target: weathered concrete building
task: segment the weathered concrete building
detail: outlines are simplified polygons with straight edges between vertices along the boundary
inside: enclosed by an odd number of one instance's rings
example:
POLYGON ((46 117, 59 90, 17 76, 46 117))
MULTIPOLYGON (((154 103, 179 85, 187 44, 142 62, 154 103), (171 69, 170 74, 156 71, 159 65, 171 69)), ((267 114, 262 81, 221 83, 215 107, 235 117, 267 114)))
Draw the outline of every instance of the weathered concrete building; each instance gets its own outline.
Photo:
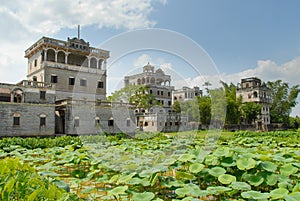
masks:
POLYGON ((109 57, 109 51, 104 50, 92 47, 82 39, 74 37, 73 39, 68 38, 67 41, 59 40, 47 37, 43 37, 25 51, 25 56, 28 60, 28 70, 27 79, 29 80, 50 83, 56 90, 56 100, 61 100, 71 98, 90 100, 106 100, 106 64, 109 57))
POLYGON ((171 77, 170 75, 166 75, 163 70, 159 68, 155 71, 153 66, 149 63, 143 67, 143 72, 138 74, 133 75, 124 77, 124 82, 125 86, 130 85, 144 85, 148 87, 148 93, 154 95, 156 99, 160 102, 163 108, 168 111, 171 110, 172 104, 172 91, 174 91, 175 87, 171 85, 171 77))
POLYGON ((0 83, 0 120, 0 136, 33 136, 37 135, 42 136, 48 136, 54 134, 55 126, 55 120, 54 116, 55 110, 55 89, 50 86, 40 82, 35 82, 23 81, 15 85, 9 84, 0 83))
POLYGON ((270 119, 270 106, 272 102, 271 91, 266 85, 264 82, 262 82, 259 78, 253 77, 248 78, 242 79, 237 89, 236 96, 238 97, 242 97, 242 101, 243 103, 250 102, 254 102, 261 105, 261 114, 258 118, 258 123, 260 123, 264 125, 269 125, 271 120, 270 119))
POLYGON ((202 92, 199 87, 195 87, 191 88, 185 86, 180 89, 174 90, 173 93, 173 102, 176 101, 187 101, 192 100, 196 97, 201 97, 203 93, 202 92))

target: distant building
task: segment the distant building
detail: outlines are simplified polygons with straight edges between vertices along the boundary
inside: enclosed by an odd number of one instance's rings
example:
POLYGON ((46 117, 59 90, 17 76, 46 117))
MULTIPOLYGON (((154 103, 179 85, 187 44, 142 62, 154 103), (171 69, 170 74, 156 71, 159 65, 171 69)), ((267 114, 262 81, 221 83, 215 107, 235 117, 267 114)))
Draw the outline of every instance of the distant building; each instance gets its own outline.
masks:
POLYGON ((28 69, 27 78, 28 80, 42 82, 52 84, 56 90, 56 100, 62 100, 68 98, 72 98, 90 100, 106 100, 106 63, 109 56, 109 51, 104 50, 92 47, 82 39, 75 37, 66 41, 45 37, 43 37, 25 51, 25 56, 28 60, 28 69))
POLYGON ((187 101, 192 100, 196 97, 202 97, 202 93, 203 94, 199 87, 195 87, 191 88, 185 86, 180 89, 173 91, 173 102, 176 101, 187 101))
POLYGON ((17 84, 8 84, 0 83, 0 109, 1 113, 0 118, 0 136, 35 136, 33 135, 46 136, 53 135, 55 127, 55 89, 50 85, 46 85, 41 82, 23 81, 17 84))
POLYGON ((271 91, 266 85, 264 82, 262 82, 259 78, 253 77, 248 78, 242 79, 237 89, 237 97, 242 97, 242 101, 243 103, 250 102, 254 102, 261 105, 261 114, 258 118, 258 121, 264 125, 266 125, 270 124, 271 119, 270 118, 270 106, 272 102, 271 91))
POLYGON ((143 72, 138 74, 133 75, 124 77, 124 82, 125 86, 130 85, 144 85, 148 87, 148 92, 149 94, 153 94, 157 100, 161 103, 162 107, 166 110, 170 110, 172 106, 172 91, 174 91, 175 86, 171 86, 171 77, 170 75, 166 75, 163 70, 159 68, 155 72, 154 70, 154 66, 152 66, 149 62, 147 65, 143 67, 143 72))

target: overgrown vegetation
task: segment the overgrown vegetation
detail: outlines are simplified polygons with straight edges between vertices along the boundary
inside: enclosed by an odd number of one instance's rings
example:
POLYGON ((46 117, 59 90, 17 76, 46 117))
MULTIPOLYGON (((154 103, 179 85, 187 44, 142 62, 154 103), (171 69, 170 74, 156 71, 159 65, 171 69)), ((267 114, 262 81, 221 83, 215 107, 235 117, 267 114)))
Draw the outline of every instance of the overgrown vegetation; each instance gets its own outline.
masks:
MULTIPOLYGON (((64 147, 34 148, 25 148, 15 144, 8 144, 0 150, 0 159, 6 161, 16 158, 29 167, 34 167, 48 181, 47 185, 53 184, 53 181, 62 181, 66 183, 65 187, 70 187, 70 191, 87 200, 131 200, 135 201, 156 200, 237 200, 300 200, 300 185, 299 181, 300 169, 300 140, 298 132, 290 131, 281 131, 264 133, 248 132, 226 133, 226 138, 216 132, 201 133, 196 132, 161 134, 141 133, 136 139, 113 136, 84 136, 79 138, 84 145, 78 147, 71 144, 64 147)), ((30 178, 26 177, 25 187, 30 187, 30 178)), ((0 189, 12 189, 7 186, 0 189)), ((1 185, 8 185, 8 180, 1 185)))

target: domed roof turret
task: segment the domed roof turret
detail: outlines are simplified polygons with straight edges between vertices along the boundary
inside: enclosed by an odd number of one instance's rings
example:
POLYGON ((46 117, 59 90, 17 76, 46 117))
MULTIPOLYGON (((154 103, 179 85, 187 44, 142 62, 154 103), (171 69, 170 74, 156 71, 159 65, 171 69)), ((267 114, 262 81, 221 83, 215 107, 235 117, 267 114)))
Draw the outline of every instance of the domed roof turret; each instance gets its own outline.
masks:
POLYGON ((160 68, 156 70, 156 73, 162 75, 164 75, 165 74, 163 70, 160 68))
POLYGON ((152 72, 153 74, 154 70, 154 66, 151 65, 149 61, 147 64, 147 66, 146 64, 143 68, 143 72, 152 72))

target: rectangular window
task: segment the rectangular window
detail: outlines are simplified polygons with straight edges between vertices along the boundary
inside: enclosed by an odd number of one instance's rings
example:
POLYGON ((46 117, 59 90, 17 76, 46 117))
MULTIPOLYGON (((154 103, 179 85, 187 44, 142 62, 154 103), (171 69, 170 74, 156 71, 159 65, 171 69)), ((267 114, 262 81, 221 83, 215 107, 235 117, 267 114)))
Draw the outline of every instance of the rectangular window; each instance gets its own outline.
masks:
POLYGON ((100 82, 99 80, 98 85, 97 87, 100 88, 104 88, 104 84, 101 80, 100 82))
POLYGON ((97 118, 95 120, 95 126, 99 126, 100 124, 100 120, 101 119, 97 118))
POLYGON ((13 125, 15 126, 19 126, 20 124, 20 117, 13 117, 13 125))
POLYGON ((108 120, 108 126, 114 126, 114 121, 115 120, 112 119, 108 120))
POLYGON ((172 96, 171 95, 171 92, 168 92, 168 97, 172 96))
POLYGON ((34 67, 38 66, 37 65, 37 59, 35 59, 34 62, 34 67))
POLYGON ((127 119, 126 123, 127 127, 130 127, 130 119, 127 119))
POLYGON ((46 124, 46 117, 40 117, 40 126, 45 126, 46 124))
POLYGON ((168 101, 168 106, 171 106, 171 101, 168 101))
POLYGON ((79 127, 79 118, 75 118, 74 121, 74 127, 79 127))
POLYGON ((161 96, 163 96, 163 91, 161 91, 161 96))
POLYGON ((45 100, 46 98, 46 91, 40 91, 40 98, 41 100, 45 100))
POLYGON ((85 79, 80 79, 80 86, 87 86, 87 80, 85 79))
POLYGON ((73 77, 69 77, 69 85, 73 85, 71 86, 75 85, 75 78, 73 77))
POLYGON ((148 126, 148 122, 145 122, 144 126, 148 126))
POLYGON ((58 78, 57 77, 56 75, 51 75, 51 83, 57 83, 58 78))
POLYGON ((159 93, 161 92, 157 91, 157 95, 161 94, 159 93))
POLYGON ((172 122, 170 122, 170 126, 172 126, 172 122))

